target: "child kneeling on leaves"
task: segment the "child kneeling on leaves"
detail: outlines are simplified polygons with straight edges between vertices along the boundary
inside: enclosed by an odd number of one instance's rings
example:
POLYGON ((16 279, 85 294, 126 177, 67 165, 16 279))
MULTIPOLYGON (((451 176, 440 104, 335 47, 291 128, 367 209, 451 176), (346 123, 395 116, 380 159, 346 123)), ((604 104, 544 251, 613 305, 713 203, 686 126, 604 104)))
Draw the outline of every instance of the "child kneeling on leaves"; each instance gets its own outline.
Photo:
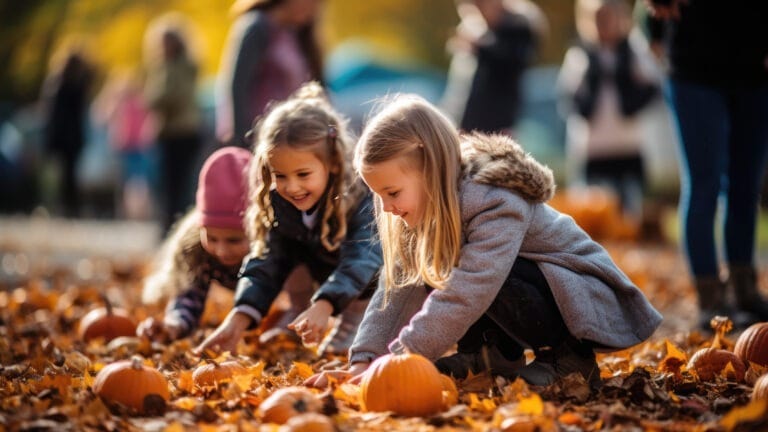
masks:
POLYGON ((643 294, 613 262, 606 250, 590 238, 572 219, 545 204, 556 190, 552 172, 525 153, 517 143, 504 136, 475 134, 462 136, 442 113, 418 96, 395 97, 367 124, 356 149, 355 166, 376 197, 377 218, 384 263, 379 289, 375 293, 350 351, 349 370, 320 373, 308 379, 306 385, 326 386, 327 375, 359 377, 374 359, 388 353, 416 352, 434 361, 441 372, 459 377, 484 371, 509 377, 521 377, 533 385, 547 385, 570 373, 580 373, 594 388, 601 383, 594 350, 617 351, 647 340, 662 319, 643 294), (524 349, 531 348, 537 357, 526 365, 524 349), (458 343, 458 353, 442 357, 458 343))

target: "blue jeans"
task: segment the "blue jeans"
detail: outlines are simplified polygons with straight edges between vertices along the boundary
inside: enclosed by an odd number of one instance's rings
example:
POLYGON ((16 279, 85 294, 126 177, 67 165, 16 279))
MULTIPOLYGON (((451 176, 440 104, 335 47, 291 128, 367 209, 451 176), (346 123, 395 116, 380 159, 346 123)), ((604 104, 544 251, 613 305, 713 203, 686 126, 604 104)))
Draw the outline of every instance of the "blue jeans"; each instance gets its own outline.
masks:
POLYGON ((681 147, 681 192, 679 206, 682 222, 682 240, 690 269, 694 277, 716 276, 719 272, 715 234, 715 217, 719 197, 723 195, 725 204, 722 230, 725 258, 730 265, 753 265, 758 200, 768 147, 768 86, 736 89, 707 86, 671 79, 669 89, 669 96, 677 118, 681 147))

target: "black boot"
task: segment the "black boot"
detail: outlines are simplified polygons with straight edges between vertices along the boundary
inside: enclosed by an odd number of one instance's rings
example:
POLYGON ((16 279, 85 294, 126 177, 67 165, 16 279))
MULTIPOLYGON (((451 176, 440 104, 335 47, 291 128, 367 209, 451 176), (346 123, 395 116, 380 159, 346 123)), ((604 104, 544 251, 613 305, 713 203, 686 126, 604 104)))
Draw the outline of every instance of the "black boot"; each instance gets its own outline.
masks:
POLYGON ((599 369, 594 351, 589 344, 581 343, 572 336, 568 336, 566 340, 557 347, 536 352, 536 359, 526 366, 517 370, 518 375, 530 384, 543 386, 553 384, 556 380, 573 373, 578 373, 582 376, 592 389, 598 389, 602 384, 599 369))
POLYGON ((698 294, 699 316, 698 326, 701 331, 709 333, 713 331, 710 323, 712 319, 717 316, 724 316, 729 318, 733 324, 734 328, 741 329, 745 328, 757 321, 757 317, 753 314, 744 310, 740 310, 729 305, 726 298, 726 292, 727 286, 716 276, 709 277, 696 277, 694 281, 694 285, 698 294))
POLYGON ((760 295, 757 282, 757 275, 754 267, 747 265, 730 265, 730 272, 729 283, 733 287, 736 298, 736 304, 737 308, 755 315, 756 319, 760 321, 768 321, 768 302, 760 295))

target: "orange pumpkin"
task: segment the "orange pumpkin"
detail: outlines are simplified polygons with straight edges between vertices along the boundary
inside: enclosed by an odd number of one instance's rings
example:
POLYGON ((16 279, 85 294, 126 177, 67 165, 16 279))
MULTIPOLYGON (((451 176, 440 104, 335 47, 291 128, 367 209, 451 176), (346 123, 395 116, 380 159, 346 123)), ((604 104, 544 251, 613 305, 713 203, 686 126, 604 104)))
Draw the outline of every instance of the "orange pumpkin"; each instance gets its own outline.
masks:
POLYGON ((747 365, 751 362, 765 367, 768 366, 768 323, 763 322, 754 324, 746 329, 738 338, 734 348, 734 353, 747 365))
POLYGON ((144 401, 147 396, 157 395, 167 402, 170 397, 167 380, 163 374, 156 369, 143 364, 141 357, 135 356, 128 360, 117 361, 106 366, 97 374, 92 387, 94 393, 109 402, 116 402, 140 412, 144 412, 144 401))
POLYGON ((308 412, 319 412, 322 407, 322 402, 311 391, 303 387, 293 386, 279 389, 274 392, 261 403, 258 408, 260 416, 264 422, 282 424, 286 423, 289 419, 300 414, 308 412))
POLYGON ((443 408, 443 379, 434 364, 423 356, 416 354, 387 354, 373 361, 363 376, 360 388, 360 392, 363 408, 367 411, 391 411, 399 415, 408 416, 427 416, 440 412, 443 408))
POLYGON ((238 362, 234 360, 230 360, 219 363, 210 360, 205 364, 199 365, 194 371, 192 375, 193 383, 197 389, 201 389, 209 387, 214 387, 220 383, 231 380, 233 376, 245 374, 248 370, 238 362))
POLYGON ((752 400, 763 400, 768 399, 768 374, 764 374, 759 377, 756 381, 753 388, 752 396, 752 400))
POLYGON ((81 339, 87 342, 97 338, 103 338, 105 343, 109 342, 113 339, 123 336, 136 336, 136 324, 127 311, 117 308, 113 308, 109 302, 105 300, 105 307, 100 307, 89 312, 81 318, 79 325, 79 334, 81 339))
POLYGON ((710 381, 714 380, 716 376, 721 376, 726 369, 728 364, 733 368, 727 372, 727 379, 739 382, 743 381, 746 369, 745 365, 737 355, 727 350, 712 348, 704 348, 695 352, 689 361, 688 368, 695 370, 701 380, 706 381, 710 381))
POLYGON ((280 427, 279 432, 333 432, 336 430, 333 421, 327 416, 317 413, 304 413, 289 419, 284 425, 280 427))
POLYGON ((447 409, 458 403, 458 390, 453 379, 451 377, 441 374, 440 377, 443 388, 442 392, 443 402, 443 408, 447 409))

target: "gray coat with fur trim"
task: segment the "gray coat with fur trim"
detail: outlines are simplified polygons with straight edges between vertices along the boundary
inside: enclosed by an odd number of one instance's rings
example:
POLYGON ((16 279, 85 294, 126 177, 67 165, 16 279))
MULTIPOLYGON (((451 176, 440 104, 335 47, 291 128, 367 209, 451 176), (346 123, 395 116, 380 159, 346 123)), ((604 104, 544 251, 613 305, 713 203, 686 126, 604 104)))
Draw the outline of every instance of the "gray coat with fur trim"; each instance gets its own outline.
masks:
POLYGON ((605 249, 593 240, 570 217, 555 210, 545 203, 554 193, 555 185, 551 170, 527 155, 520 146, 507 137, 476 135, 465 136, 462 146, 463 177, 459 182, 463 243, 459 261, 442 290, 429 290, 424 286, 410 286, 389 291, 385 302, 384 287, 380 285, 371 301, 350 352, 350 363, 369 361, 388 352, 398 352, 405 348, 434 360, 446 353, 491 305, 518 256, 536 261, 548 282, 567 326, 575 337, 602 344, 606 351, 623 349, 647 340, 663 319, 643 294, 614 263, 605 249))

